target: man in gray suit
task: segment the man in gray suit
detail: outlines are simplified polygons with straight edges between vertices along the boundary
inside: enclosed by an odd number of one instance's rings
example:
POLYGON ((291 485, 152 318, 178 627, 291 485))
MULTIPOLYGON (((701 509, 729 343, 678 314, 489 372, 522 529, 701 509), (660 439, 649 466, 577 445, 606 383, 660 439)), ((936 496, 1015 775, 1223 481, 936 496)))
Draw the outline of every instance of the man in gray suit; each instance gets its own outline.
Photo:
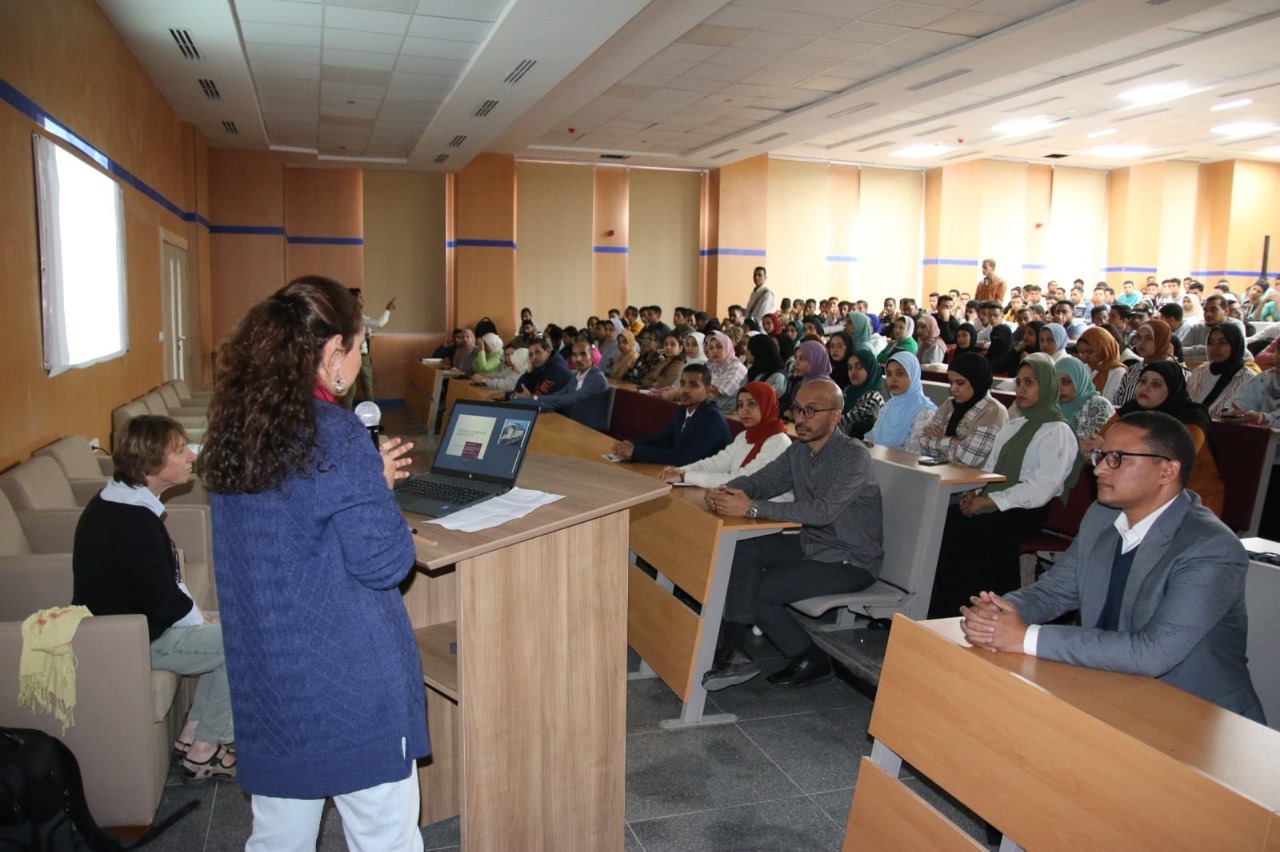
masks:
POLYGON ((1265 721, 1246 666, 1247 621, 1244 594, 1248 558, 1240 541, 1186 488, 1197 451, 1184 425, 1160 412, 1135 412, 1106 432, 1103 448, 1093 453, 1099 500, 1086 512, 1078 534, 1062 558, 1036 584, 1003 597, 986 591, 971 599, 973 607, 962 607, 964 635, 971 644, 993 651, 1011 651, 1094 668, 1153 677, 1259 722, 1265 721), (1081 626, 1052 625, 1047 622, 1079 609, 1081 626))

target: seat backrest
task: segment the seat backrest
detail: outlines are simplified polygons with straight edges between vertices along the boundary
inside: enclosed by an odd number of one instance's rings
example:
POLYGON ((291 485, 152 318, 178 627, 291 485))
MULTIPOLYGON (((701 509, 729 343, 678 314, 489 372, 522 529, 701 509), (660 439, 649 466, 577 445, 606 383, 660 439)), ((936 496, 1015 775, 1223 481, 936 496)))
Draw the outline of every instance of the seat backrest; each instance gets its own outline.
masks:
POLYGON ((14 509, 22 510, 45 509, 75 509, 79 507, 67 478, 55 460, 47 456, 37 456, 0 475, 0 486, 14 509))
POLYGON ((166 384, 174 389, 179 399, 185 402, 191 400, 193 397, 189 389, 184 380, 180 379, 171 379, 166 384))
POLYGON ((169 412, 168 408, 160 394, 156 391, 152 391, 139 399, 139 400, 151 415, 169 416, 169 412))
POLYGON ((1097 497, 1097 481, 1092 469, 1087 463, 1082 470, 1076 484, 1068 494, 1065 504, 1060 498, 1052 498, 1044 527, 1049 531, 1074 538, 1078 534, 1080 525, 1084 515, 1097 497))
POLYGON ((1251 526, 1262 477, 1270 475, 1271 468, 1269 450, 1271 438, 1270 430, 1251 425, 1219 421, 1212 424, 1212 432, 1218 471, 1224 483, 1226 496, 1221 519, 1234 531, 1248 531, 1251 526))
POLYGON ((21 621, 37 610, 69 605, 73 594, 73 575, 70 553, 53 557, 35 557, 29 562, 19 559, 0 563, 0 587, 6 590, 0 601, 0 621, 21 621))
POLYGON ((166 406, 167 410, 175 410, 183 407, 183 403, 179 397, 176 391, 171 385, 163 384, 156 388, 155 393, 159 394, 166 406))
POLYGON ((4 493, 0 490, 0 556, 10 556, 27 555, 32 553, 30 544, 13 508, 4 493))
POLYGON ((103 476, 102 470, 94 451, 87 440, 81 436, 68 436, 36 451, 32 456, 47 456, 54 459, 68 479, 97 479, 103 476))
POLYGON ((117 450, 127 431, 128 424, 134 417, 149 414, 148 408, 139 401, 134 401, 114 409, 112 413, 112 444, 113 450, 117 450))

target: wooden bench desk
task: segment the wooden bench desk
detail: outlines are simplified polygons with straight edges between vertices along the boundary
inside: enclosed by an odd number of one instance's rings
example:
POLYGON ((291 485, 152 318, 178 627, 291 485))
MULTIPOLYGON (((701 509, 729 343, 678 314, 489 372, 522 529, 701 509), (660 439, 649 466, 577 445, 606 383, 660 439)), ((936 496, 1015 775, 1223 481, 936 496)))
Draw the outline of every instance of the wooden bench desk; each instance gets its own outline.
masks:
POLYGON ((444 367, 443 361, 434 360, 430 364, 419 361, 410 362, 407 373, 406 405, 413 416, 426 427, 426 434, 431 435, 435 434, 444 392, 444 382, 454 373, 444 367))
POLYGON ((459 815, 464 850, 622 850, 624 835, 627 536, 628 511, 667 494, 670 486, 618 467, 532 453, 526 460, 517 484, 565 496, 517 520, 475 534, 449 531, 406 512, 406 519, 416 530, 417 568, 401 587, 423 663, 433 758, 420 769, 422 825, 459 815))
POLYGON ((871 756, 862 758, 843 849, 983 849, 897 779, 903 760, 1006 835, 1002 849, 1069 850, 1277 850, 1280 832, 1280 733, 1156 680, 968 647, 960 635, 959 618, 917 622, 895 617, 869 729, 875 741, 871 756))

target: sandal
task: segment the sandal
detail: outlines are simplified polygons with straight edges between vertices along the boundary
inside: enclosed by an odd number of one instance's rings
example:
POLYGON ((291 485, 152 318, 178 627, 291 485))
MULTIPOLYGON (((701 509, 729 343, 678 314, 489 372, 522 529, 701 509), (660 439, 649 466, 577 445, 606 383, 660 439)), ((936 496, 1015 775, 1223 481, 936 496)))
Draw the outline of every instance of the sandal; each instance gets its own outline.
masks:
POLYGON ((191 746, 191 743, 185 743, 179 740, 175 740, 173 744, 173 758, 175 762, 180 760, 185 757, 191 746))
POLYGON ((192 761, 189 757, 184 756, 181 760, 184 778, 189 783, 201 783, 210 779, 234 779, 236 775, 236 765, 237 761, 234 749, 225 743, 218 746, 214 753, 205 761, 201 762, 192 761))

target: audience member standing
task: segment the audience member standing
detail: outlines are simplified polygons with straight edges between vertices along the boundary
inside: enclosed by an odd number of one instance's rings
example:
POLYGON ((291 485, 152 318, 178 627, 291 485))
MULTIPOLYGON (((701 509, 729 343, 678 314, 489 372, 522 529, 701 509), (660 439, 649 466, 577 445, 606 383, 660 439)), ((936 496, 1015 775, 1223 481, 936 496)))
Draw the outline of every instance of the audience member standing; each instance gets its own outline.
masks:
POLYGON ((765 316, 774 312, 775 299, 774 295, 767 285, 767 270, 762 266, 757 266, 753 272, 753 290, 744 312, 748 318, 755 320, 759 327, 763 329, 765 316))
MULTIPOLYGON (((373 379, 373 370, 370 349, 374 330, 383 328, 389 323, 391 314, 396 308, 396 299, 392 298, 387 304, 379 318, 375 319, 361 313, 365 331, 365 338, 361 347, 361 368, 350 393, 340 397, 340 404, 347 409, 352 408, 357 397, 370 401, 374 398, 373 379)), ((349 288, 349 292, 356 298, 358 309, 363 313, 364 305, 362 288, 349 288)))
POLYGON ((984 277, 978 282, 974 292, 974 299, 981 301, 991 300, 1004 302, 1006 285, 1004 279, 995 275, 996 261, 992 259, 984 259, 981 266, 984 277))

